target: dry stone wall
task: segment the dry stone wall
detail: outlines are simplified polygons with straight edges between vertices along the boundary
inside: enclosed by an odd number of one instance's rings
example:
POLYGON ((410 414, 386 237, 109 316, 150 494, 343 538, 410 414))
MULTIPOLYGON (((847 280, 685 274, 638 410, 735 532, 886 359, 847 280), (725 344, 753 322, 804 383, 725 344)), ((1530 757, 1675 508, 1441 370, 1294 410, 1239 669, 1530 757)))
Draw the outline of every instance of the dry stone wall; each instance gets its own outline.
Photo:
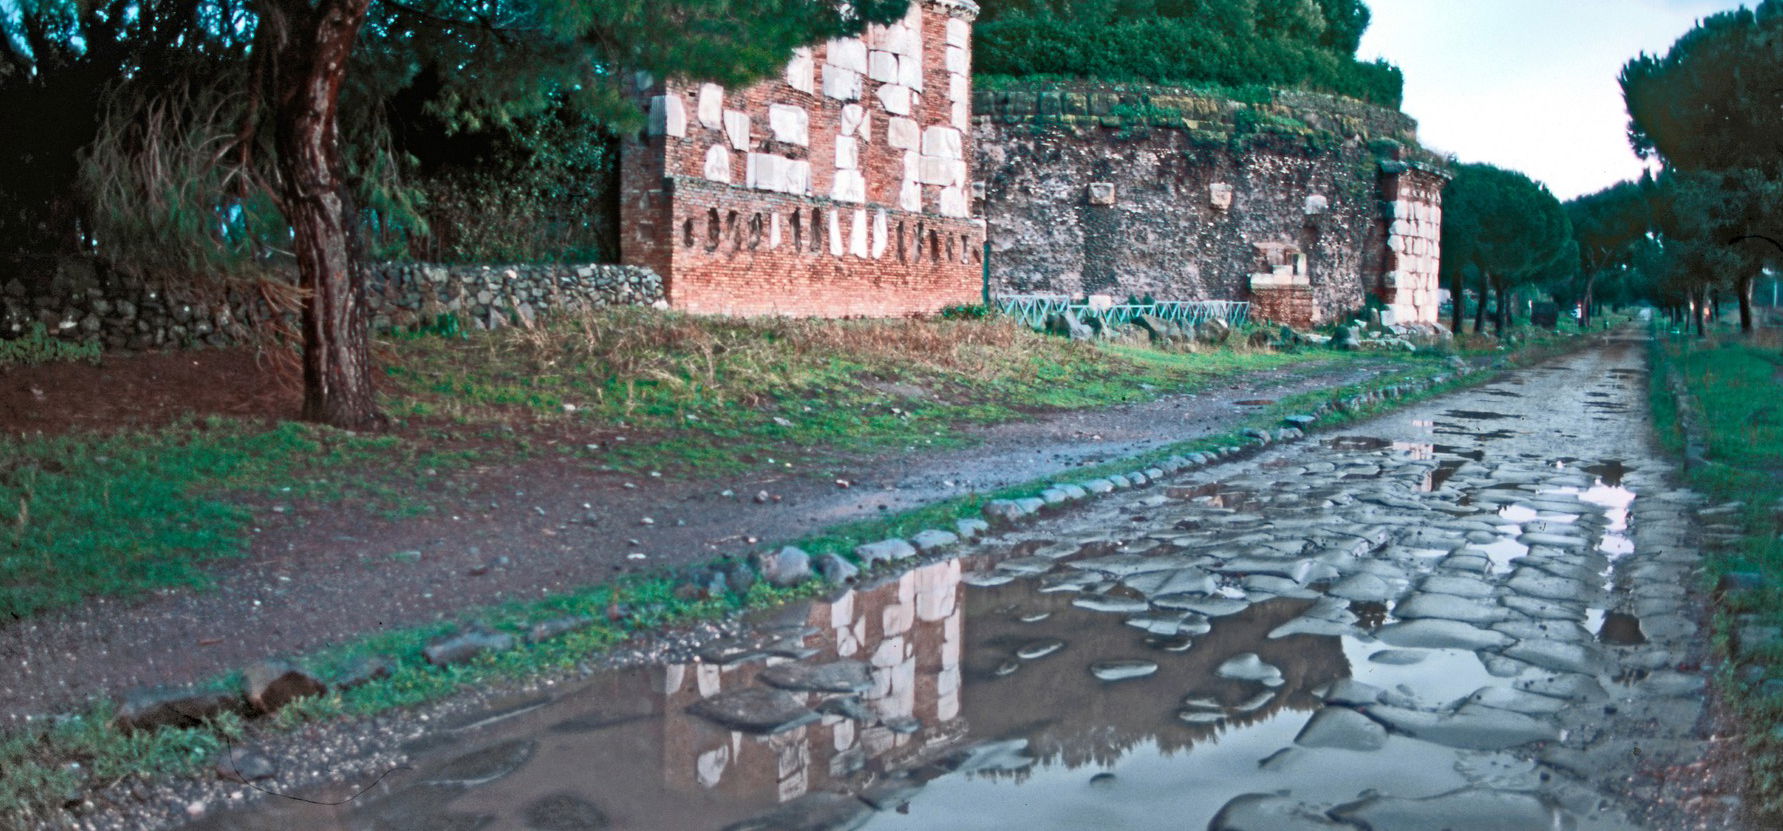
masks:
MULTIPOLYGON (((19 337, 40 326, 52 336, 101 344, 110 349, 148 349, 205 344, 219 346, 248 341, 279 317, 260 291, 244 286, 201 291, 185 285, 149 281, 113 272, 93 260, 71 259, 0 263, 0 337, 19 337)), ((382 331, 432 323, 441 315, 455 315, 465 326, 488 329, 532 318, 548 309, 574 310, 609 306, 662 304, 662 281, 646 268, 615 265, 452 266, 408 263, 371 264, 366 279, 373 328, 382 331)))
POLYGON ((628 142, 622 163, 621 260, 662 274, 671 305, 694 313, 891 316, 929 312, 979 299, 983 224, 971 215, 970 35, 978 7, 967 0, 918 0, 904 20, 795 53, 781 77, 743 89, 676 82, 648 82, 642 90, 650 115, 647 133, 628 142))
POLYGON ((1252 301, 1255 315, 1302 326, 1336 318, 1374 295, 1393 307, 1402 323, 1435 323, 1434 293, 1443 169, 1417 147, 1415 122, 1402 114, 1331 96, 1284 92, 1268 103, 1251 104, 1155 88, 1085 86, 981 91, 976 98, 977 167, 985 178, 985 210, 991 241, 990 278, 993 292, 1252 301))

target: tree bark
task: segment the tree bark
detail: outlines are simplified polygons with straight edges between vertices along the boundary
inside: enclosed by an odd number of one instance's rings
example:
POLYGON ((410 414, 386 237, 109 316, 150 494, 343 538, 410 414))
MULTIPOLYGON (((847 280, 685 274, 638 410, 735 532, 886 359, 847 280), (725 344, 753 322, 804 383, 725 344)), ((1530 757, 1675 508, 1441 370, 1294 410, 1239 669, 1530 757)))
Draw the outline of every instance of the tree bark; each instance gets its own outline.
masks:
POLYGON ((303 312, 304 419, 349 429, 379 427, 384 420, 377 410, 370 363, 368 316, 355 227, 356 217, 340 158, 338 102, 357 37, 370 0, 323 0, 313 8, 304 0, 267 0, 261 4, 262 45, 272 46, 275 135, 285 217, 292 227, 294 252, 305 297, 303 312))
POLYGON ((1706 336, 1706 322, 1708 315, 1709 296, 1710 292, 1706 286, 1700 290, 1698 297, 1693 301, 1696 332, 1697 337, 1701 338, 1706 336))
POLYGON ((1505 285, 1501 284, 1496 288, 1497 298, 1496 311, 1494 317, 1494 336, 1502 340, 1507 323, 1508 309, 1508 291, 1505 285))
POLYGON ((1582 301, 1580 305, 1581 311, 1580 327, 1582 330, 1588 328, 1594 316, 1593 311, 1595 274, 1587 277, 1582 301))
POLYGON ((1755 281, 1753 276, 1748 273, 1739 277, 1735 287, 1739 309, 1740 327, 1743 334, 1751 334, 1753 330, 1753 286, 1755 281))
POLYGON ((1478 302, 1475 313, 1474 326, 1474 333, 1479 335, 1483 332, 1486 310, 1491 293, 1491 281, 1489 275, 1482 272, 1478 295, 1478 302))
POLYGON ((1458 336, 1462 334, 1465 314, 1465 295, 1464 276, 1461 269, 1457 268, 1452 281, 1451 293, 1452 297, 1451 320, 1452 334, 1458 336))

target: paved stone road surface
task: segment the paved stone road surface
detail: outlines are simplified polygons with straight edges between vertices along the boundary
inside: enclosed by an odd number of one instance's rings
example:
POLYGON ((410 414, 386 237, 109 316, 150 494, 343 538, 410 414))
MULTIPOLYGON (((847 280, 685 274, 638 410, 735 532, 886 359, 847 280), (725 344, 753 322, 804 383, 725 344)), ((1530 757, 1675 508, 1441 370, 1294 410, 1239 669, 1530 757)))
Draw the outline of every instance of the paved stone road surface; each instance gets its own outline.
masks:
MULTIPOLYGON (((1408 830, 1731 827, 1731 800, 1699 799, 1681 809, 1691 783, 1678 781, 1705 746, 1692 517, 1698 498, 1667 483, 1673 471, 1649 443, 1641 346, 1631 341, 1551 362, 1386 418, 1103 499, 834 600, 794 607, 746 639, 709 645, 686 661, 604 676, 572 690, 429 726, 409 748, 414 764, 347 805, 325 808, 276 799, 201 820, 197 828, 692 828, 1408 830)), ((345 796, 363 784, 349 777, 311 797, 345 796)))

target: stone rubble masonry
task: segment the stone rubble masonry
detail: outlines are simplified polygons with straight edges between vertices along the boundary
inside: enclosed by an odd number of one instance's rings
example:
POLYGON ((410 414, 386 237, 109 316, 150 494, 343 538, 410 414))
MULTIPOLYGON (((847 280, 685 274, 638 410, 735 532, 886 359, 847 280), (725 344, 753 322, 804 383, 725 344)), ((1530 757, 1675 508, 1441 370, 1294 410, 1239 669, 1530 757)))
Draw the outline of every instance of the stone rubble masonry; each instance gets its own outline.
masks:
MULTIPOLYGON (((257 293, 244 286, 213 293, 151 282, 112 272, 96 261, 79 257, 52 260, 0 262, 0 339, 21 336, 39 323, 54 337, 97 342, 110 349, 149 349, 203 344, 219 346, 252 340, 257 328, 273 320, 273 311, 257 293)), ((385 331, 432 323, 441 315, 454 315, 473 328, 492 328, 533 319, 547 308, 570 311, 620 305, 655 305, 664 301, 662 281, 648 269, 617 265, 575 265, 471 266, 384 262, 367 266, 367 295, 374 331, 385 331)))
POLYGON ((639 95, 648 103, 649 129, 624 143, 621 183, 621 260, 662 274, 670 306, 693 313, 884 317, 923 314, 980 299, 985 223, 973 215, 970 55, 971 25, 979 10, 970 0, 918 0, 904 20, 793 53, 781 76, 741 90, 640 78, 639 95))
POLYGON ((972 167, 986 184, 984 211, 991 232, 990 277, 992 293, 1137 296, 1166 300, 1239 300, 1253 302, 1253 316, 1302 327, 1340 317, 1375 295, 1406 325, 1436 325, 1442 188, 1449 174, 1417 143, 1415 122, 1401 113, 1334 96, 1282 91, 1268 104, 1244 104, 1161 87, 1077 84, 975 92, 972 167))

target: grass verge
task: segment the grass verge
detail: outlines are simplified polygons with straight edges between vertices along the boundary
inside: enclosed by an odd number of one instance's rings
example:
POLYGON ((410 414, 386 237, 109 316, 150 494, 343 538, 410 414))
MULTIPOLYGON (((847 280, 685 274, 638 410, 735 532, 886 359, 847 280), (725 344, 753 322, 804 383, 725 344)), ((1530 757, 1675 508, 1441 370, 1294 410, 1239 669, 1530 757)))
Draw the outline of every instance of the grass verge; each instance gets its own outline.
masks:
MULTIPOLYGON (((447 630, 450 623, 381 633, 308 657, 303 663, 324 676, 369 655, 395 656, 393 675, 360 687, 296 703, 266 722, 250 725, 229 717, 204 727, 125 735, 106 727, 113 710, 103 705, 46 726, 13 732, 0 739, 0 766, 9 773, 0 783, 0 821, 33 822, 60 815, 72 794, 84 794, 132 777, 189 776, 201 771, 225 745, 263 730, 284 731, 312 722, 367 716, 442 699, 467 688, 586 666, 591 657, 645 630, 777 605, 824 590, 816 580, 789 591, 756 584, 746 594, 689 592, 688 568, 677 572, 642 575, 549 598, 490 607, 467 616, 495 629, 520 634, 535 623, 572 614, 592 618, 592 626, 550 641, 490 655, 444 670, 426 665, 419 657, 421 646, 447 630)), ((1391 377, 1287 398, 1257 412, 1245 427, 1275 427, 1283 416, 1388 386, 1448 378, 1407 397, 1327 415, 1319 429, 1335 427, 1490 379, 1491 372, 1459 377, 1444 363, 1424 360, 1391 377)), ((954 518, 976 515, 986 500, 1034 494, 1056 480, 1049 479, 936 504, 886 518, 834 528, 822 535, 791 542, 813 552, 850 552, 856 544, 950 524, 954 518)), ((1245 442, 1241 432, 1199 438, 1102 466, 1072 471, 1073 480, 1132 469, 1172 455, 1245 442)), ((1537 360, 1583 342, 1577 338, 1530 345, 1508 357, 1518 362, 1537 360)), ((220 677, 210 682, 219 688, 235 685, 235 677, 220 677)))
POLYGON ((1677 372, 1698 407, 1707 463, 1687 470, 1688 485, 1718 502, 1740 502, 1739 511, 1713 519, 1708 530, 1726 544, 1704 548, 1708 577, 1718 585, 1724 575, 1739 573, 1758 577, 1744 588, 1718 593, 1714 630, 1715 648, 1726 657, 1717 683, 1743 723, 1749 757, 1749 804, 1765 817, 1783 818, 1783 640, 1739 636, 1783 626, 1783 477, 1783 340, 1774 329, 1749 338, 1723 330, 1704 340, 1660 336, 1651 346, 1654 362, 1652 401, 1655 424, 1662 444, 1677 454, 1684 448, 1676 403, 1665 381, 1668 370, 1677 372))

